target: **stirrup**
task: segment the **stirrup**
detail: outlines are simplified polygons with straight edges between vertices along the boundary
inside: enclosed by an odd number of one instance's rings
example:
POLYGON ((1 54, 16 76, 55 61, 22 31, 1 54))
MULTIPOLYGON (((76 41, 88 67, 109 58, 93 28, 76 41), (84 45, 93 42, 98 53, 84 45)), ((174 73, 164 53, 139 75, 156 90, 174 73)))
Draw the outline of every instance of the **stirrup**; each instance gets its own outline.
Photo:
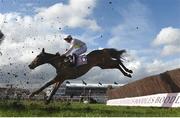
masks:
POLYGON ((76 60, 76 56, 74 55, 72 55, 72 60, 75 65, 76 60))
POLYGON ((73 59, 73 64, 76 65, 77 59, 77 55, 75 54, 72 55, 73 59))

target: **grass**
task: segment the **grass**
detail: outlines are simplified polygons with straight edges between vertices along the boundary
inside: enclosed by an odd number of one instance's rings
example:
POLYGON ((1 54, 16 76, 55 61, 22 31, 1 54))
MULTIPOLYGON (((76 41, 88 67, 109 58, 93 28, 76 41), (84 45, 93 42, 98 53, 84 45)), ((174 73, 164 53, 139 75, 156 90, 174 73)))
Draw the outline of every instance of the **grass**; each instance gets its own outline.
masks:
POLYGON ((180 116, 180 108, 158 108, 148 107, 150 108, 144 107, 127 107, 107 106, 104 104, 86 104, 74 102, 75 103, 67 104, 69 103, 54 102, 48 105, 45 105, 43 101, 20 101, 6 100, 4 101, 0 101, 0 117, 27 117, 54 117, 71 117, 75 116, 76 117, 129 117, 127 116, 140 117, 138 116, 146 117, 146 116, 150 117, 154 117, 159 116, 159 117, 180 116))

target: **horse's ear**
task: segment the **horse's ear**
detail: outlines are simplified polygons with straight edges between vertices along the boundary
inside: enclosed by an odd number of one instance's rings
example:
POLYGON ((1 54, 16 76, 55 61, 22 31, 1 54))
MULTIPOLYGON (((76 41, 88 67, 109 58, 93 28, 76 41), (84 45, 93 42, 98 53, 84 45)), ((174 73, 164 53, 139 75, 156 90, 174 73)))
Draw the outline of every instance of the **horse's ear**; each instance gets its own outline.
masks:
POLYGON ((46 52, 45 51, 44 47, 42 50, 42 53, 46 52))

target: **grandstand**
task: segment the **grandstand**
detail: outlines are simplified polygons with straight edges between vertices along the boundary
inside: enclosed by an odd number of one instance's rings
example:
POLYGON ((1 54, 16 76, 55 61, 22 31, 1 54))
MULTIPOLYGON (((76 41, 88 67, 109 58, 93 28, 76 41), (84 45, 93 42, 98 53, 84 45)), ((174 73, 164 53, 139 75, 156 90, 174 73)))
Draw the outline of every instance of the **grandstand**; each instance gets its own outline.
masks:
MULTIPOLYGON (((65 83, 67 84, 62 84, 58 90, 57 91, 54 97, 56 99, 70 99, 74 101, 81 101, 85 100, 97 102, 101 103, 105 103, 105 102, 107 99, 106 90, 107 92, 108 87, 110 87, 110 86, 114 88, 117 87, 122 86, 122 84, 100 84, 102 83, 95 84, 73 83, 67 83, 69 84, 65 83)), ((48 97, 53 88, 53 86, 52 86, 47 89, 46 90, 46 94, 48 97)))

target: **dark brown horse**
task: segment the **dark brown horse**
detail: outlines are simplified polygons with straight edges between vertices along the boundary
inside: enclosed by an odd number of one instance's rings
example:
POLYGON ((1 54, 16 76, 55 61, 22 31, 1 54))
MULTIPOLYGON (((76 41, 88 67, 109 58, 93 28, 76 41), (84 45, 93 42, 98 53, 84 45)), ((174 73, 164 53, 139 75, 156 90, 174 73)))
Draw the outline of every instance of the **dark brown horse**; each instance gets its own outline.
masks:
POLYGON ((131 77, 131 75, 133 72, 125 67, 120 59, 125 50, 120 50, 120 51, 113 49, 109 49, 95 50, 91 52, 87 55, 87 64, 82 65, 77 67, 72 67, 69 62, 65 62, 63 61, 67 58, 66 57, 56 54, 50 54, 45 52, 44 47, 42 51, 36 58, 35 58, 29 66, 30 69, 33 69, 43 64, 48 63, 52 65, 56 70, 57 74, 55 78, 46 83, 46 84, 36 91, 29 95, 30 98, 37 94, 47 87, 53 84, 55 84, 54 88, 46 102, 47 103, 49 103, 52 97, 55 93, 61 84, 66 80, 75 79, 83 75, 89 71, 92 67, 97 66, 103 69, 118 69, 125 75, 123 76, 131 77))

